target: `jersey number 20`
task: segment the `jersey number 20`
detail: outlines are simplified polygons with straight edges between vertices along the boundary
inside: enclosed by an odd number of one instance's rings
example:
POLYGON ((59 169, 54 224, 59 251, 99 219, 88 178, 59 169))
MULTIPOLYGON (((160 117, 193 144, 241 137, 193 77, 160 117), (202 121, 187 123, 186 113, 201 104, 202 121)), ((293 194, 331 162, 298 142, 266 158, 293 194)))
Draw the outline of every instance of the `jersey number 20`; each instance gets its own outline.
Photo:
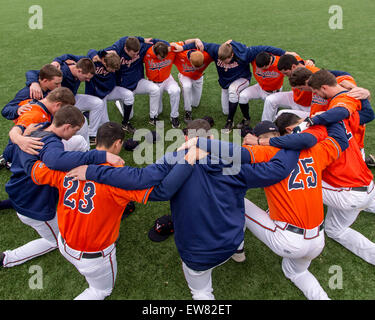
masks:
MULTIPOLYGON (((84 192, 83 199, 78 199, 78 212, 85 214, 90 214, 94 208, 93 198, 96 192, 95 188, 95 184, 87 180, 84 185, 83 192, 84 192)), ((74 181, 70 178, 65 177, 63 185, 66 189, 64 196, 64 205, 69 207, 74 210, 77 204, 75 199, 73 195, 77 192, 79 185, 79 181, 76 180, 74 181)))

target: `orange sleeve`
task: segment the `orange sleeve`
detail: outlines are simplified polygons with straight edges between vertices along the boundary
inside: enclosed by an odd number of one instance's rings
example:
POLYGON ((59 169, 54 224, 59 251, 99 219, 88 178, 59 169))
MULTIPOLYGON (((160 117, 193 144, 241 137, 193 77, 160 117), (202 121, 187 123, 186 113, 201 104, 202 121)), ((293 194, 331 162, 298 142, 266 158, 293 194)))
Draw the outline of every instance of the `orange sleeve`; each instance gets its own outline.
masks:
POLYGON ((314 158, 315 158, 322 170, 328 166, 339 158, 342 152, 340 145, 337 143, 335 139, 331 137, 327 137, 322 141, 315 145, 315 146, 311 148, 313 153, 315 154, 314 158))
POLYGON ((107 186, 112 189, 111 192, 114 199, 117 203, 123 206, 124 206, 130 201, 135 201, 139 203, 146 204, 148 200, 149 196, 152 191, 154 187, 151 187, 147 189, 139 190, 126 190, 118 188, 107 186))
POLYGON ((53 170, 49 169, 44 163, 39 160, 37 161, 36 161, 32 169, 31 176, 32 179, 35 184, 39 185, 43 185, 47 184, 57 188, 62 178, 65 177, 65 172, 53 170))
POLYGON ((256 145, 252 146, 246 145, 241 146, 245 148, 249 151, 251 158, 251 163, 268 162, 280 149, 270 146, 260 146, 256 145))

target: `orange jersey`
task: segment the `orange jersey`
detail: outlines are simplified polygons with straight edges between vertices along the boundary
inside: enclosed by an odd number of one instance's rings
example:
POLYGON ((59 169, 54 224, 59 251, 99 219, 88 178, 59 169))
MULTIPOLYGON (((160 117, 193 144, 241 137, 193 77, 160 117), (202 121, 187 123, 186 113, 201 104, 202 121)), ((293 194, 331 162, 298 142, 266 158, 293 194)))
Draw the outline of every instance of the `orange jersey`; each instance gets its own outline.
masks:
POLYGON ((273 91, 278 90, 282 87, 284 79, 284 75, 278 70, 277 65, 280 58, 281 57, 272 55, 272 60, 273 58, 272 64, 268 68, 263 70, 257 67, 255 60, 251 62, 253 71, 253 75, 257 82, 264 91, 273 91))
MULTIPOLYGON (((341 157, 325 169, 323 173, 323 180, 327 183, 334 187, 340 188, 345 187, 355 187, 368 186, 373 179, 373 176, 363 159, 360 149, 349 124, 349 119, 343 121, 345 126, 349 144, 349 147, 342 153, 341 157)), ((325 138, 327 136, 321 132, 323 131, 317 131, 316 126, 313 126, 304 131, 313 134, 319 141, 325 138)))
POLYGON ((159 60, 155 54, 151 46, 147 51, 143 61, 144 61, 146 71, 146 75, 149 80, 159 83, 164 81, 170 76, 173 65, 175 58, 176 53, 172 51, 169 52, 167 56, 163 60, 159 60))
MULTIPOLYGON (((319 95, 313 94, 310 112, 310 117, 312 117, 315 113, 323 111, 327 111, 329 103, 331 99, 325 99, 320 97, 319 95)), ((349 75, 343 75, 341 76, 337 76, 336 79, 338 84, 340 84, 344 81, 348 81, 356 86, 356 83, 353 77, 349 75)))
POLYGON ((114 243, 118 237, 122 214, 129 201, 136 201, 142 203, 146 203, 149 195, 153 188, 129 191, 98 183, 91 181, 74 181, 70 178, 66 177, 66 172, 52 170, 45 166, 41 161, 37 161, 33 167, 31 175, 33 182, 37 184, 48 184, 59 189, 59 200, 57 208, 57 214, 59 230, 62 236, 70 247, 78 251, 91 252, 97 252, 102 250, 114 243))
MULTIPOLYGON (((312 92, 310 91, 304 91, 296 88, 292 88, 293 94, 294 102, 298 104, 306 107, 310 107, 312 102, 312 92)), ((320 69, 314 66, 304 66, 312 72, 314 73, 320 70, 320 69)))
POLYGON ((52 118, 52 115, 48 110, 45 105, 40 102, 31 102, 31 99, 27 99, 19 103, 20 106, 27 105, 25 104, 30 104, 31 108, 32 109, 28 111, 21 114, 18 118, 14 120, 15 125, 26 127, 33 123, 51 122, 52 118))
MULTIPOLYGON (((341 153, 341 149, 338 143, 332 138, 329 137, 313 147, 305 150, 301 150, 297 167, 291 173, 287 178, 274 185, 264 188, 269 208, 270 218, 274 220, 286 222, 298 227, 306 229, 311 229, 320 225, 324 219, 324 211, 322 193, 322 173, 324 169, 339 157, 341 153)), ((279 149, 272 147, 255 146, 247 147, 252 157, 252 162, 259 162, 268 161, 276 154, 279 149)))
MULTIPOLYGON (((196 50, 187 50, 180 52, 176 53, 174 63, 178 70, 181 74, 194 80, 196 80, 202 77, 205 70, 208 66, 213 60, 209 54, 207 52, 203 51, 204 58, 202 66, 198 68, 193 67, 190 61, 189 57, 191 52, 196 50)), ((178 42, 177 44, 183 45, 183 42, 178 42)))

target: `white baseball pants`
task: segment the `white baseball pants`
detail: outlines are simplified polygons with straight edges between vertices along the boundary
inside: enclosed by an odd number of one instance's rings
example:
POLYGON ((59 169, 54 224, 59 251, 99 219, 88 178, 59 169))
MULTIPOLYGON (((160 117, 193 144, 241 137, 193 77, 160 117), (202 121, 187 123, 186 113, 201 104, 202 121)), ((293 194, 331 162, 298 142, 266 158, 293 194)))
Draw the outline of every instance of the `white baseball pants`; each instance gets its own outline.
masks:
POLYGON ((282 269, 286 277, 292 281, 303 293, 308 300, 329 300, 328 296, 315 277, 310 273, 308 269, 313 259, 320 255, 324 247, 324 231, 319 232, 319 227, 314 229, 306 230, 306 236, 286 230, 287 223, 278 221, 271 220, 269 214, 255 205, 247 199, 245 199, 245 219, 246 227, 260 240, 264 243, 276 254, 282 257, 282 269))
POLYGON ((256 84, 249 87, 248 87, 240 92, 239 101, 240 104, 245 104, 249 102, 249 100, 260 99, 265 100, 271 93, 264 91, 258 83, 256 83, 256 84))
MULTIPOLYGON (((109 121, 107 100, 108 101, 119 101, 120 105, 119 112, 123 115, 122 103, 128 99, 132 95, 130 90, 127 89, 119 86, 116 86, 108 95, 103 98, 104 108, 104 110, 101 121, 101 124, 105 123, 109 121)), ((133 101, 134 103, 134 97, 132 97, 133 101)), ((132 112, 133 114, 133 109, 132 112)))
POLYGON ((160 93, 159 102, 157 108, 154 105, 152 109, 150 104, 150 118, 156 117, 163 112, 163 92, 165 91, 169 94, 170 100, 171 109, 170 116, 172 118, 177 118, 179 115, 179 110, 180 94, 181 90, 178 84, 174 79, 171 74, 166 80, 160 83, 154 83, 160 88, 160 93))
POLYGON ((180 73, 179 72, 178 77, 179 81, 181 85, 183 94, 184 102, 184 110, 187 111, 192 111, 192 106, 194 107, 198 107, 201 98, 203 86, 204 77, 203 76, 196 80, 190 78, 185 76, 180 73))
POLYGON ((369 192, 363 191, 355 191, 343 188, 336 188, 331 186, 323 181, 323 201, 327 206, 327 212, 325 222, 325 231, 327 235, 364 260, 369 263, 375 265, 375 243, 366 238, 365 236, 351 228, 350 227, 355 221, 361 210, 365 210, 368 208, 374 208, 375 204, 375 190, 373 181, 368 187, 369 192))
POLYGON ((294 102, 293 95, 293 91, 288 91, 286 92, 278 92, 270 95, 265 99, 263 111, 261 121, 266 121, 264 120, 273 121, 277 118, 276 117, 277 111, 280 106, 291 109, 287 112, 301 111, 305 112, 306 116, 308 116, 310 112, 310 107, 305 107, 294 102))
POLYGON ((72 264, 76 267, 79 272, 84 276, 89 285, 90 286, 74 299, 77 300, 103 300, 112 293, 117 275, 117 269, 116 248, 114 243, 102 251, 104 256, 93 258, 82 258, 82 252, 73 249, 68 246, 59 234, 58 246, 61 254, 72 264))
POLYGON ((90 150, 90 146, 87 142, 85 138, 83 136, 76 134, 78 135, 74 135, 71 139, 67 140, 62 139, 62 142, 64 146, 64 150, 67 151, 80 151, 85 152, 89 150, 90 150))
MULTIPOLYGON (((190 268, 182 261, 182 267, 186 281, 191 292, 193 300, 216 300, 213 294, 212 281, 212 273, 213 269, 225 263, 229 259, 213 267, 203 271, 194 270, 190 268)), ((243 249, 244 245, 244 240, 237 249, 239 250, 243 249)))
POLYGON ((229 113, 229 102, 236 103, 240 102, 239 101, 240 93, 249 86, 249 80, 248 80, 244 78, 239 78, 231 83, 228 89, 222 89, 221 92, 221 97, 222 111, 224 115, 228 115, 229 113))
MULTIPOLYGON (((84 94, 78 94, 74 97, 76 98, 76 102, 75 106, 83 112, 88 111, 89 113, 89 118, 88 131, 86 136, 86 132, 85 125, 79 132, 84 133, 82 134, 86 139, 87 135, 89 136, 96 137, 97 130, 102 123, 104 108, 103 100, 95 96, 84 94)), ((89 144, 89 140, 88 141, 89 144)))
POLYGON ((51 220, 47 221, 41 221, 32 219, 21 214, 17 213, 17 215, 21 221, 25 224, 30 226, 39 234, 41 238, 31 241, 24 245, 13 250, 9 250, 5 251, 5 257, 3 263, 3 267, 12 267, 23 263, 29 260, 42 255, 51 251, 57 248, 57 237, 58 233, 57 216, 51 220))

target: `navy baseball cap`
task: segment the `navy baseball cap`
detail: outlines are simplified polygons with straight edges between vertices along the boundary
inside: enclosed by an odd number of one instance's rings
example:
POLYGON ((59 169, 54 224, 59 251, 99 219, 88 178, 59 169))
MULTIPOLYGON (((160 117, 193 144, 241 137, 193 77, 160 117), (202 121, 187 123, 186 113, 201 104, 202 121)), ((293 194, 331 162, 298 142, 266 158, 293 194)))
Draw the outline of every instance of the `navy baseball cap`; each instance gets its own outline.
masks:
POLYGON ((255 136, 260 136, 258 135, 264 134, 270 132, 279 132, 279 130, 278 128, 273 122, 265 120, 260 122, 254 127, 253 132, 255 136))
POLYGON ((131 139, 126 140, 123 145, 123 148, 128 151, 133 151, 139 144, 139 142, 134 140, 130 138, 131 139))
POLYGON ((166 240, 170 235, 174 233, 173 224, 172 220, 171 215, 164 215, 156 220, 153 227, 150 229, 148 235, 149 239, 155 242, 160 242, 166 240))

